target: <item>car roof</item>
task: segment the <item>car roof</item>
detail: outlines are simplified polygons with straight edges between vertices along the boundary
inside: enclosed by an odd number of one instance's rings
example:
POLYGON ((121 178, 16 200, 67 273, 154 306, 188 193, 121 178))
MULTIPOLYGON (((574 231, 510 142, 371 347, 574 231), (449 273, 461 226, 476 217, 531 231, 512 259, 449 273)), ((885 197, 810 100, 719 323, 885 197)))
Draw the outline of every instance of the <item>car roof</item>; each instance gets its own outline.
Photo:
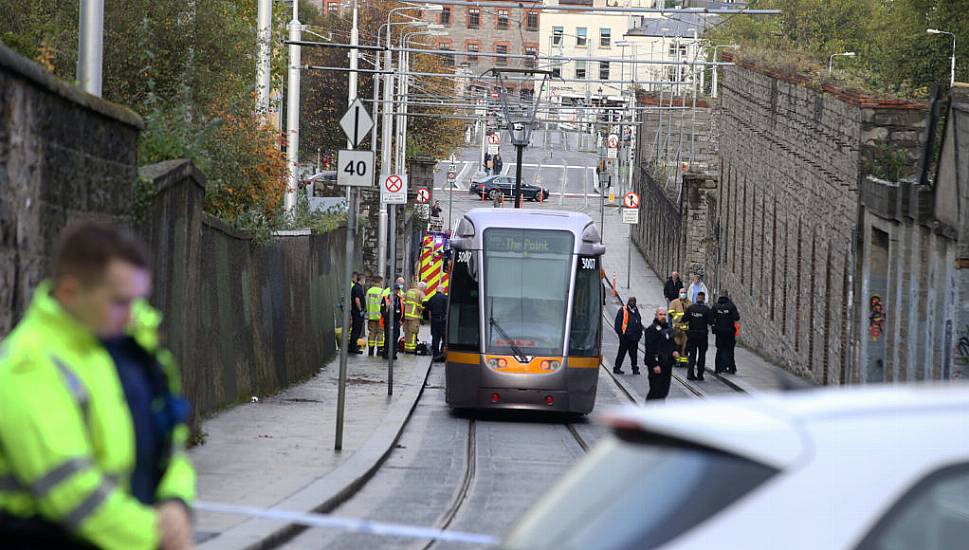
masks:
MULTIPOLYGON (((883 422, 889 430, 898 415, 955 414, 969 422, 969 385, 960 384, 934 385, 918 385, 806 390, 785 393, 777 392, 669 403, 659 406, 628 406, 610 411, 601 417, 606 424, 620 430, 633 430, 667 437, 715 449, 780 468, 790 465, 812 448, 811 429, 823 425, 864 420, 874 423, 883 422)), ((884 432, 872 429, 871 436, 876 437, 884 432)))

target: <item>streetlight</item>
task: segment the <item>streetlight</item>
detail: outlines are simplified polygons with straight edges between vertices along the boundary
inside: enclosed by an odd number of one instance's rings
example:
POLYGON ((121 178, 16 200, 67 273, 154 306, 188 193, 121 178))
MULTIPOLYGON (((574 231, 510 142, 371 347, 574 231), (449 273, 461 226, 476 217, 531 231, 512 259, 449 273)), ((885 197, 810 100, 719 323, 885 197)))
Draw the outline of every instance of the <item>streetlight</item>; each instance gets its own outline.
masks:
POLYGON ((831 75, 833 71, 833 61, 834 57, 847 57, 854 58, 857 54, 854 52, 844 52, 842 53, 836 53, 829 56, 828 70, 828 74, 831 75))
POLYGON ((954 86, 955 80, 956 54, 956 35, 951 32, 930 28, 925 31, 929 34, 943 34, 952 36, 952 55, 950 59, 951 63, 950 74, 950 87, 954 86))

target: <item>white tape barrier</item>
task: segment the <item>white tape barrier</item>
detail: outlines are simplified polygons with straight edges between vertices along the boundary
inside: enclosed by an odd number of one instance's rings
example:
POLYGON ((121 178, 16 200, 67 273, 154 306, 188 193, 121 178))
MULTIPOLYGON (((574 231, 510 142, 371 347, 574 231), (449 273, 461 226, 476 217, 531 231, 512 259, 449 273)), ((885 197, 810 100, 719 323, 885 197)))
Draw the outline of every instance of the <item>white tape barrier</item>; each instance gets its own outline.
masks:
POLYGON ((350 532, 420 539, 428 539, 484 545, 496 545, 501 541, 495 536, 396 524, 322 514, 292 512, 202 501, 197 501, 194 506, 194 510, 276 520, 313 527, 342 529, 350 532))

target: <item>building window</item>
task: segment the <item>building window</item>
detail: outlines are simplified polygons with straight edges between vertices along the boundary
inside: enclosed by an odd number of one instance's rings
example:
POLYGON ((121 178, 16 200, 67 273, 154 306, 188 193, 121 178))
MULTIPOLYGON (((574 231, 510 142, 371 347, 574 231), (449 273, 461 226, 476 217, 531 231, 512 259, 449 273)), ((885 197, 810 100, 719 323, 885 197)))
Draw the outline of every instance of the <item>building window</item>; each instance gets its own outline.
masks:
POLYGON ((478 43, 469 43, 467 46, 468 57, 468 61, 474 63, 478 62, 478 54, 480 50, 480 47, 478 43))
POLYGON ((576 47, 585 47, 587 44, 587 28, 583 27, 577 27, 576 30, 576 47))
POLYGON ((679 77, 678 72, 679 67, 671 67, 667 66, 666 69, 666 80, 671 82, 675 82, 679 81, 679 77))
POLYGON ((551 69, 552 75, 550 75, 554 78, 561 78, 561 68, 559 67, 554 67, 551 69))
POLYGON ((584 61, 576 61, 575 72, 575 78, 580 80, 587 79, 586 62, 584 61))
POLYGON ((599 62, 599 80, 609 80, 610 76, 610 62, 599 62))
POLYGON ((605 48, 611 48, 611 28, 600 28, 600 47, 605 48))
POLYGON ((528 68, 535 68, 537 65, 537 49, 534 47, 525 47, 524 51, 524 55, 533 56, 526 59, 524 65, 528 68))
POLYGON ((440 25, 450 26, 451 20, 451 6, 444 6, 440 15, 439 19, 440 25))
POLYGON ((539 30, 539 16, 538 12, 533 11, 527 13, 526 18, 526 26, 528 31, 535 31, 539 30))
POLYGON ((677 51, 680 57, 686 57, 688 54, 688 49, 687 45, 683 44, 671 43, 669 47, 669 57, 677 57, 677 51))
MULTIPOLYGON (((508 46, 500 44, 495 46, 495 52, 498 54, 508 54, 508 46)), ((497 57, 495 63, 498 65, 507 65, 508 61, 508 57, 497 57)))
POLYGON ((554 26, 552 33, 552 46, 561 46, 564 32, 564 28, 560 26, 554 26))
POLYGON ((509 9, 497 9, 497 29, 502 30, 507 30, 509 27, 509 9))
POLYGON ((476 29, 480 27, 480 8, 469 8, 468 13, 467 27, 476 29))

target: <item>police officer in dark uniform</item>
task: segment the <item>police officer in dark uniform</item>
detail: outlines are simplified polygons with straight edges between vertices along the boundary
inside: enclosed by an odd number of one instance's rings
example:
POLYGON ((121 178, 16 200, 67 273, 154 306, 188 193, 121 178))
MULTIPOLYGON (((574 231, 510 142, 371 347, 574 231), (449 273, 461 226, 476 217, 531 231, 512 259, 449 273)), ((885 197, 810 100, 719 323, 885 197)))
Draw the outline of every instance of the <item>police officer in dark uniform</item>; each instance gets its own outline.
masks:
POLYGON ((382 314, 384 319, 385 333, 385 344, 383 354, 384 359, 388 359, 388 350, 392 349, 394 358, 397 358, 398 352, 398 342, 400 338, 400 332, 403 319, 403 302, 401 294, 401 287, 400 283, 395 283, 392 291, 389 296, 385 297, 382 307, 382 314))
POLYGON ((686 311, 685 318, 688 324, 688 329, 686 350, 689 358, 687 379, 704 381, 705 357, 708 347, 709 328, 713 323, 713 314, 711 309, 705 305, 705 292, 697 292, 697 302, 689 307, 686 311), (696 374, 693 373, 696 365, 696 374))
POLYGON ((736 366, 734 356, 734 352, 736 344, 736 330, 735 323, 741 319, 736 307, 730 299, 727 291, 723 291, 713 309, 714 317, 713 332, 716 338, 715 372, 736 374, 736 366))
POLYGON ((426 308, 430 317, 432 340, 431 350, 432 362, 437 362, 442 360, 443 347, 446 324, 447 302, 447 297, 439 288, 432 297, 427 301, 426 308))
POLYGON ((628 353, 632 367, 632 374, 636 375, 640 374, 637 358, 638 344, 643 332, 643 328, 635 297, 630 297, 625 305, 617 312, 614 327, 619 339, 619 347, 617 357, 612 371, 617 374, 625 374, 621 369, 624 356, 628 353))
POLYGON ((644 329, 646 352, 644 360, 648 375, 649 391, 645 400, 665 400, 669 392, 673 367, 675 360, 678 355, 678 347, 675 341, 673 328, 668 324, 666 307, 658 307, 655 312, 655 317, 653 323, 644 329))
POLYGON ((354 271, 352 275, 351 298, 351 327, 350 340, 348 346, 348 353, 362 354, 363 350, 359 347, 358 342, 363 330, 365 311, 365 305, 366 295, 360 280, 360 274, 354 271))

